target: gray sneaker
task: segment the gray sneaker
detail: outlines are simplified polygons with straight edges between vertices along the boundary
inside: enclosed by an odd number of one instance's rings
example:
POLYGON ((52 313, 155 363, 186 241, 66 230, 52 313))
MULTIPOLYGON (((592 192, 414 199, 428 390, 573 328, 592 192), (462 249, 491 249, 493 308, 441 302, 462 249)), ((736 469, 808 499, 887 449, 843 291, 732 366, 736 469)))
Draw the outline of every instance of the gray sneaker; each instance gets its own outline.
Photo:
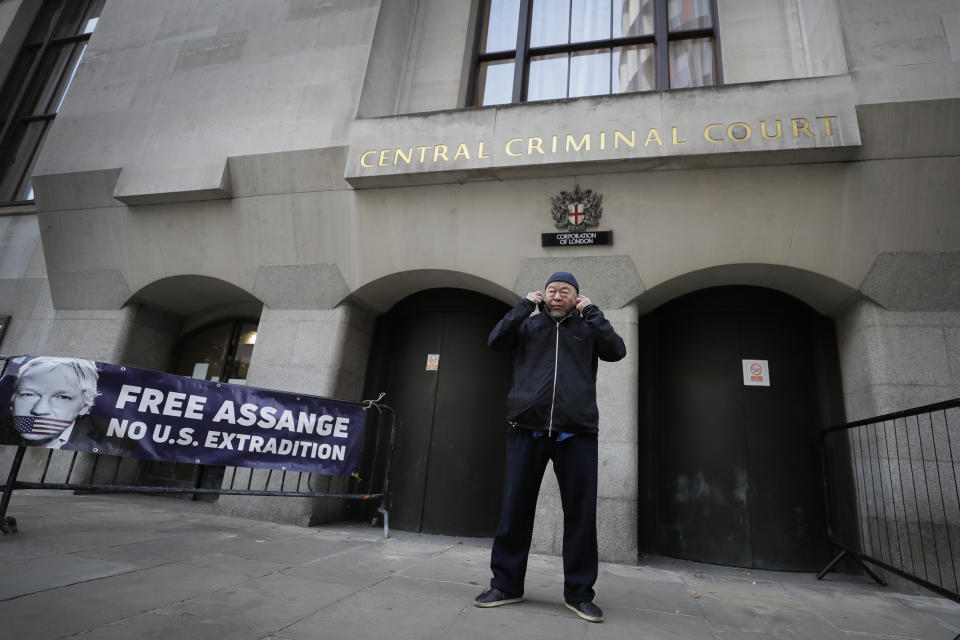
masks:
POLYGON ((566 602, 566 607, 575 612, 581 618, 590 622, 600 623, 604 621, 603 613, 601 609, 591 602, 586 602, 572 603, 566 602))
POLYGON ((523 600, 523 596, 512 596, 505 594, 497 588, 491 588, 486 590, 476 597, 473 603, 476 607, 486 608, 521 602, 523 600))

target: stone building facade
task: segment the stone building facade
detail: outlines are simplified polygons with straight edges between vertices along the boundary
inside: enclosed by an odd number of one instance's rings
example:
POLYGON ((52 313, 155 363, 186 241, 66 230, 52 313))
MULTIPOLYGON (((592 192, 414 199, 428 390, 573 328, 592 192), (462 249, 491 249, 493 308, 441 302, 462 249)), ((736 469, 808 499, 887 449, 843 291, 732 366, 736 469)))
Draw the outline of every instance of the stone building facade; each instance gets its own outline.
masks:
MULTIPOLYGON (((476 0, 107 0, 32 170, 32 197, 0 206, 0 314, 10 316, 0 347, 4 354, 68 355, 171 371, 186 338, 215 323, 238 319, 256 323, 256 338, 243 379, 250 385, 352 399, 390 388, 408 426, 397 457, 399 524, 414 530, 458 531, 445 514, 455 500, 430 493, 448 481, 466 504, 499 485, 500 463, 470 457, 476 442, 500 438, 498 394, 510 367, 475 354, 458 361, 457 345, 482 345, 490 325, 470 318, 493 318, 557 269, 572 271, 627 342, 627 359, 599 367, 601 558, 634 563, 642 550, 756 566, 794 567, 791 552, 758 548, 751 538, 822 522, 822 516, 763 520, 762 500, 791 505, 791 489, 763 499, 765 489, 801 476, 820 493, 816 456, 796 470, 784 462, 822 426, 960 396, 960 10, 953 1, 797 0, 775 3, 723 0, 704 4, 713 16, 714 83, 698 86, 479 105, 476 86, 487 5, 476 0), (558 233, 550 201, 578 186, 603 196, 598 230, 612 230, 612 244, 544 246, 542 235, 558 233), (772 387, 745 387, 739 379, 742 359, 766 360, 772 387), (783 355, 797 313, 814 359, 783 355), (718 549, 702 541, 696 520, 746 539, 718 549), (789 401, 814 407, 792 434, 774 435, 796 414, 789 401), (783 393, 786 385, 811 388, 771 403, 756 393, 783 393), (439 372, 424 372, 420 359, 439 353, 439 372), (739 423, 711 422, 711 415, 741 416, 739 423), (483 414, 484 427, 466 417, 483 414)), ((216 503, 223 512, 301 523, 339 516, 310 501, 223 497, 216 503)), ((34 0, 0 1, 0 78, 7 77, 42 2, 34 0)), ((562 525, 556 483, 548 471, 539 501, 535 549, 559 553, 562 525)), ((823 557, 821 534, 807 532, 816 561, 823 557)))

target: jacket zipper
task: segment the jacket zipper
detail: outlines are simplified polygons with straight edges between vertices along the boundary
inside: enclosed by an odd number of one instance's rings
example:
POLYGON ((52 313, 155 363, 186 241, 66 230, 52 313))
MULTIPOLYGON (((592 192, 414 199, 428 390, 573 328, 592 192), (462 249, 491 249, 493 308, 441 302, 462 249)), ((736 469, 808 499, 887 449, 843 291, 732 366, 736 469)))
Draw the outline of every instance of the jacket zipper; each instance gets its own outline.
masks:
POLYGON ((550 419, 548 427, 548 437, 552 437, 552 431, 555 403, 558 368, 559 340, 559 333, 560 323, 564 320, 556 321, 555 359, 554 368, 553 390, 551 404, 550 419))

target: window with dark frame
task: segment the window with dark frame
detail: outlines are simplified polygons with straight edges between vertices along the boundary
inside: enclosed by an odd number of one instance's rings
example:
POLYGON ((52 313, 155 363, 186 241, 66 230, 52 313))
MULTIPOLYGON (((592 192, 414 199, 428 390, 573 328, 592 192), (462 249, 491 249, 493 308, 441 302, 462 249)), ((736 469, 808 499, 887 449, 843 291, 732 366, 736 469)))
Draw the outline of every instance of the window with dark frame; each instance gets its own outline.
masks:
POLYGON ((487 105, 715 85, 721 82, 716 0, 481 0, 481 7, 470 105, 487 105))
POLYGON ((33 200, 31 176, 40 149, 73 79, 90 37, 96 25, 105 0, 45 0, 41 6, 24 43, 0 91, 0 203, 28 202, 33 200))

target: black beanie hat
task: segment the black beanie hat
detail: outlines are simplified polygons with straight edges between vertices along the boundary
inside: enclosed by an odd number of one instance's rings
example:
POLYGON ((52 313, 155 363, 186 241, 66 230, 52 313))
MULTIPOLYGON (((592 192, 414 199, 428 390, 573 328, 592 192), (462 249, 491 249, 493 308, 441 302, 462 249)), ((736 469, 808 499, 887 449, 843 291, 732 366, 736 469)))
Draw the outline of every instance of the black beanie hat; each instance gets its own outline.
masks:
POLYGON ((575 277, 570 272, 556 272, 548 278, 545 284, 545 289, 550 283, 559 281, 571 284, 575 289, 578 294, 579 292, 579 284, 575 277))

